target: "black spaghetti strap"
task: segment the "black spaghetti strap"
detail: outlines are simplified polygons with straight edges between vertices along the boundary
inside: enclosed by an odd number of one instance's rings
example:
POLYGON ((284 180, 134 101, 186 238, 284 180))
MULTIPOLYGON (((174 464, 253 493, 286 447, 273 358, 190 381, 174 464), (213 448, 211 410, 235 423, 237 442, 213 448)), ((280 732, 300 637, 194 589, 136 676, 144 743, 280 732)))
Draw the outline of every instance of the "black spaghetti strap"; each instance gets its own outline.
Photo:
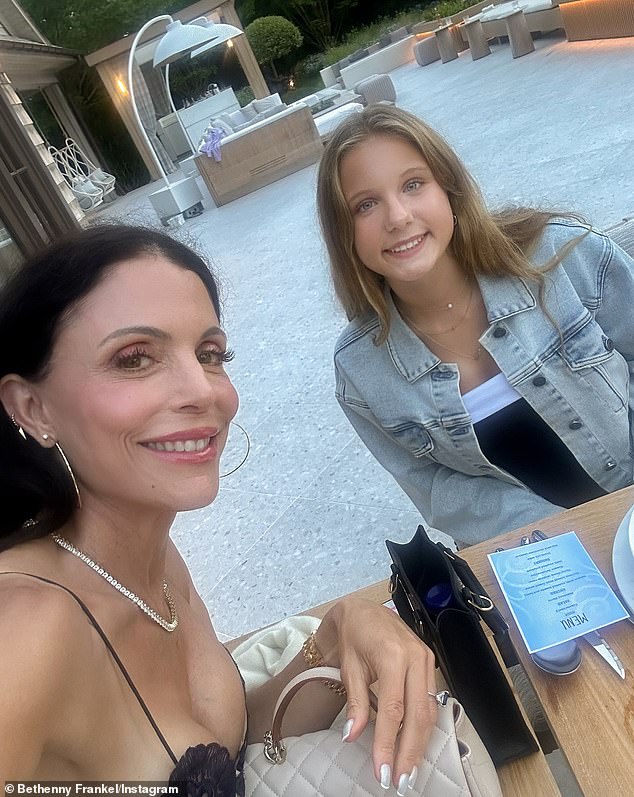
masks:
POLYGON ((110 642, 105 633, 94 616, 85 604, 72 590, 60 583, 50 579, 34 574, 17 571, 7 571, 0 574, 14 574, 28 576, 49 584, 55 585, 63 589, 73 597, 98 633, 111 654, 148 719, 161 742, 175 765, 178 764, 178 760, 169 745, 155 721, 141 695, 137 689, 116 651, 110 642))

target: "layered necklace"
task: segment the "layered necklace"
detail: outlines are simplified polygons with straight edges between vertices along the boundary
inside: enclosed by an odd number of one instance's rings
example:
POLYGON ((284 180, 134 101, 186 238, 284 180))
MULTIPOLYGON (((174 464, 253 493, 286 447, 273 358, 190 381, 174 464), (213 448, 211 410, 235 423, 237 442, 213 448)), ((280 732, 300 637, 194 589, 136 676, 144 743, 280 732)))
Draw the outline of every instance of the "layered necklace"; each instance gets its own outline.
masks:
POLYGON ((60 535, 53 532, 50 536, 57 545, 74 555, 107 581, 111 586, 131 601, 149 617, 166 631, 171 632, 177 628, 179 621, 174 601, 166 581, 163 581, 163 591, 170 614, 170 620, 166 620, 156 611, 138 596, 119 582, 102 567, 60 535))
MULTIPOLYGON (((416 324, 401 310, 401 315, 408 325, 422 338, 426 338, 432 341, 438 346, 455 355, 474 361, 479 360, 482 352, 482 346, 478 343, 475 353, 469 353, 452 348, 441 341, 437 336, 447 334, 457 329, 464 321, 467 317, 472 302, 474 291, 474 286, 472 284, 464 311, 460 317, 452 323, 449 328, 433 334, 428 331, 422 329, 416 324)), ((453 302, 432 309, 437 310, 451 310, 455 306, 453 302)))

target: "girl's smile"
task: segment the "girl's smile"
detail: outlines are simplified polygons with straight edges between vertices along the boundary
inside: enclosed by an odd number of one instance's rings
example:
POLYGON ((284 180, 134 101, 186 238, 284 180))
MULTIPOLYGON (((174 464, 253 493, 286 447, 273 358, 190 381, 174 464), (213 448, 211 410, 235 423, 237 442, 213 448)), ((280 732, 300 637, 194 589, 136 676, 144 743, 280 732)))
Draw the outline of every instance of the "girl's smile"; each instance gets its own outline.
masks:
POLYGON ((448 277, 454 278, 456 268, 452 257, 447 250, 453 234, 453 213, 446 193, 435 179, 426 160, 412 144, 397 136, 375 135, 358 144, 342 158, 340 174, 343 193, 353 218, 355 247, 359 257, 367 268, 383 276, 398 294, 400 283, 428 282, 432 272, 436 278, 443 272, 443 280, 448 277))

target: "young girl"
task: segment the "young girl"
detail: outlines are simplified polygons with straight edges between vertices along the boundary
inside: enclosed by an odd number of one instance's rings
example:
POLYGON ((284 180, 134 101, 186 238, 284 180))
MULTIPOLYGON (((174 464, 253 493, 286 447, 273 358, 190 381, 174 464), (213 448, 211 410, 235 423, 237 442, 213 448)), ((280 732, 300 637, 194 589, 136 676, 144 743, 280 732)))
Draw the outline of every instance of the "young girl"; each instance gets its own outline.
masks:
POLYGON ((592 230, 579 219, 525 208, 490 214, 472 177, 446 142, 418 118, 396 107, 373 106, 346 120, 333 135, 322 157, 318 182, 319 215, 328 250, 336 293, 350 321, 335 347, 336 396, 363 442, 406 492, 429 524, 448 532, 462 545, 474 543, 631 484, 633 473, 631 450, 632 416, 629 378, 634 356, 634 261, 606 236, 592 230))

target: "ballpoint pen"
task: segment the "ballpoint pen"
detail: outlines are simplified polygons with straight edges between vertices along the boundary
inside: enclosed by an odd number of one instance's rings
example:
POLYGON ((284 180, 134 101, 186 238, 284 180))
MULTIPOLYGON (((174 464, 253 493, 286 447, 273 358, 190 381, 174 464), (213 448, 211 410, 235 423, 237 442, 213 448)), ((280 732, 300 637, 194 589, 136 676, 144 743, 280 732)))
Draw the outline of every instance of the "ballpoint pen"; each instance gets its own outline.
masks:
MULTIPOLYGON (((599 632, 595 630, 583 635, 583 637, 597 652, 619 675, 623 679, 625 679, 625 670, 620 660, 599 632)), ((521 544, 527 544, 531 542, 538 542, 548 539, 547 535, 539 529, 535 529, 531 532, 530 537, 522 537, 521 544), (524 542, 525 538, 529 542, 524 542)))

